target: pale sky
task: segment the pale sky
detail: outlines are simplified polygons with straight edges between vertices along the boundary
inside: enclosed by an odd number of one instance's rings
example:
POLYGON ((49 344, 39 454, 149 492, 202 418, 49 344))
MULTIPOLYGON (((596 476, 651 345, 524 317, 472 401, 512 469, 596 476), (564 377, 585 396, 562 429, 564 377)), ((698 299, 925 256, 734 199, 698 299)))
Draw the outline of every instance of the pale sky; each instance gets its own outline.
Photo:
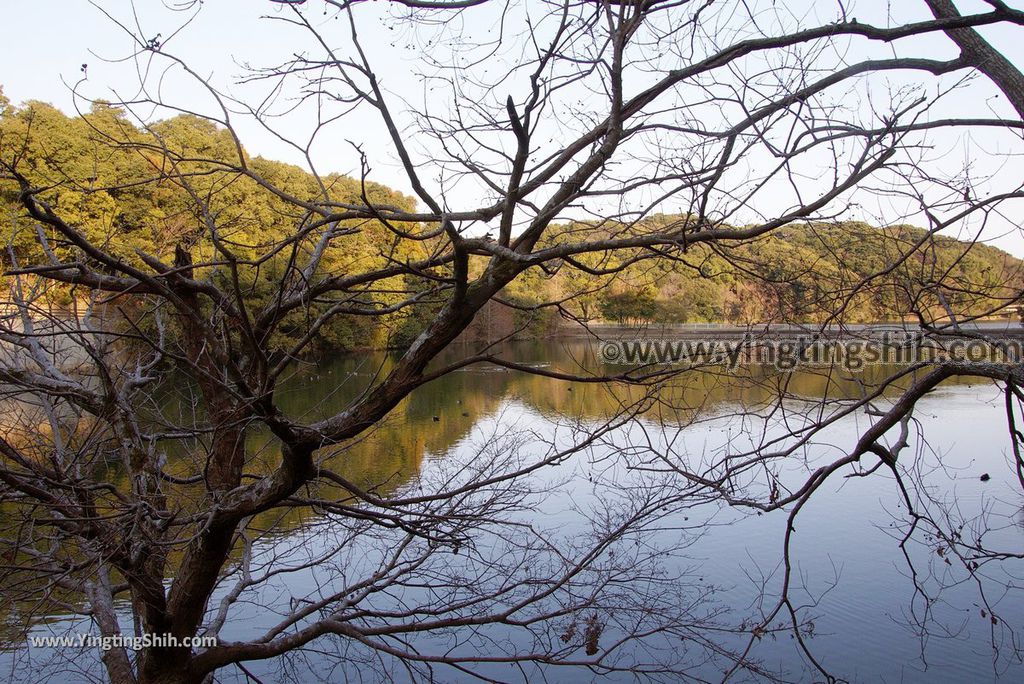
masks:
MULTIPOLYGON (((34 99, 50 102, 67 112, 75 111, 69 86, 84 77, 80 66, 88 64, 84 91, 97 98, 132 99, 138 64, 113 61, 131 52, 131 39, 95 6, 83 0, 26 3, 9 0, 4 12, 5 23, 0 29, 0 84, 14 104, 34 99)), ((287 11, 266 0, 231 1, 207 0, 195 20, 167 44, 170 50, 220 87, 239 94, 253 92, 232 84, 246 71, 241 64, 270 65, 313 46, 303 45, 303 34, 278 21, 287 11)), ((431 86, 420 80, 414 70, 424 48, 413 43, 392 18, 383 2, 359 7, 360 35, 386 90, 406 95, 414 106, 433 105, 431 86)), ((313 160, 319 171, 358 174, 359 160, 348 140, 362 144, 373 165, 372 179, 409 193, 409 185, 387 143, 382 127, 369 111, 362 110, 326 132, 319 141, 313 160)), ((1024 179, 1023 144, 1020 138, 1001 134, 962 136, 942 133, 929 140, 945 165, 970 165, 979 173, 1007 181, 1024 179), (997 167, 990 160, 994 151, 1000 153, 997 167)), ((189 15, 172 9, 188 4, 182 0, 142 1, 136 9, 126 0, 101 0, 97 3, 120 21, 141 26, 143 34, 166 41, 169 33, 189 15)), ((962 107, 979 116, 1011 115, 992 85, 980 79, 964 93, 940 106, 948 114, 963 114, 962 107)), ((235 126, 250 153, 306 166, 301 154, 252 122, 237 118, 235 126)), ((846 2, 850 14, 865 22, 884 24, 889 14, 898 19, 929 17, 923 3, 916 0, 846 2)), ((211 99, 179 77, 170 74, 163 80, 150 76, 150 83, 159 83, 163 98, 189 109, 210 111, 211 99)), ((1024 256, 1024 242, 1016 216, 1003 216, 985 228, 985 239, 1019 256, 1024 256)), ((1024 63, 1024 28, 985 29, 984 34, 1016 63, 1024 63)), ((811 25, 835 19, 835 2, 789 1, 784 8, 811 25)), ((498 14, 487 8, 464 12, 457 30, 482 38, 497 29, 498 14)), ((902 221, 902 211, 881 194, 858 207, 859 217, 875 223, 902 221)), ((914 51, 927 57, 948 58, 956 53, 953 44, 940 36, 916 42, 914 51)), ((344 46, 347 29, 343 20, 324 15, 322 31, 344 46)), ((287 123, 289 133, 312 129, 309 111, 296 113, 287 123)), ((962 12, 985 8, 981 0, 959 0, 962 12)), ((765 214, 775 210, 768 200, 756 209, 765 214)), ((463 194, 464 204, 475 204, 476 198, 463 194)), ((900 86, 899 76, 893 75, 889 83, 900 86)), ((140 110, 143 117, 154 113, 140 110)))

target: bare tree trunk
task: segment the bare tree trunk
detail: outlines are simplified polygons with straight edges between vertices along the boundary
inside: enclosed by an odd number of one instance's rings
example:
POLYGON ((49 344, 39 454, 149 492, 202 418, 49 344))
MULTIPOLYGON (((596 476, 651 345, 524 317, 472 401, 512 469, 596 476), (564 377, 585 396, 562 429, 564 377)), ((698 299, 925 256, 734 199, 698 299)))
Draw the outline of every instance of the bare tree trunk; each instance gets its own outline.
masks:
MULTIPOLYGON (((419 652, 411 636, 470 632, 511 646, 492 662, 611 671, 624 647, 652 637, 692 638, 690 604, 619 592, 621 576, 658 577, 656 556, 623 559, 614 546, 700 501, 766 511, 803 505, 831 474, 875 457, 892 469, 900 449, 883 439, 946 374, 921 384, 905 369, 864 384, 862 397, 820 408, 789 435, 743 446, 725 445, 715 468, 697 468, 655 439, 615 451, 623 466, 665 464, 661 477, 586 519, 599 522, 583 541, 541 536, 514 517, 537 495, 534 473, 589 451, 657 403, 660 416, 692 415, 662 392, 685 368, 610 370, 522 364, 494 344, 464 353, 452 344, 476 318, 487 319, 481 341, 499 341, 493 321, 517 309, 562 311, 580 291, 591 297, 620 278, 624 288, 651 287, 682 273, 745 278, 732 286, 734 317, 796 318, 811 301, 840 325, 863 290, 894 287, 923 320, 933 292, 965 329, 977 314, 963 311, 968 295, 999 305, 1021 298, 1008 278, 964 282, 921 259, 937 234, 1024 198, 1020 185, 950 193, 972 180, 918 154, 927 135, 1001 130, 1016 145, 1024 122, 969 112, 945 120, 931 116, 949 93, 904 102, 901 95, 837 109, 868 78, 916 72, 927 85, 971 66, 989 77, 1024 118, 1024 76, 979 34, 979 27, 1022 24, 1024 14, 991 0, 993 11, 960 16, 952 0, 926 0, 936 18, 901 25, 847 20, 839 2, 835 22, 787 21, 768 0, 739 24, 730 3, 537 2, 516 22, 516 3, 395 0, 410 7, 410 31, 446 23, 451 10, 491 12, 502 30, 494 49, 525 45, 514 63, 477 52, 479 39, 452 30, 450 47, 425 34, 426 70, 454 69, 419 112, 394 113, 360 37, 361 3, 330 2, 344 21, 321 24, 304 2, 282 3, 290 24, 305 31, 310 55, 258 73, 298 85, 299 100, 342 110, 317 121, 309 145, 354 106, 376 114, 416 196, 370 200, 372 162, 357 145, 363 177, 318 176, 307 148, 310 172, 282 169, 245 152, 234 123, 244 113, 190 67, 184 72, 224 107, 153 124, 151 115, 126 116, 108 131, 87 115, 89 149, 104 150, 91 178, 75 178, 89 165, 56 161, 15 107, 0 106, 0 197, 39 231, 11 272, 63 294, 84 292, 124 309, 104 330, 128 350, 122 357, 93 353, 80 373, 66 373, 49 359, 50 336, 33 334, 28 309, 53 315, 42 294, 14 298, 26 321, 20 330, 1 321, 0 387, 85 418, 65 440, 51 407, 51 442, 24 449, 0 440, 0 497, 21 515, 4 545, 20 572, 19 553, 43 556, 55 576, 74 576, 104 634, 118 633, 114 598, 129 592, 138 629, 155 636, 220 635, 243 605, 274 600, 262 592, 293 571, 328 569, 316 595, 298 597, 263 634, 206 648, 149 646, 134 660, 121 648, 102 655, 114 684, 201 682, 223 667, 294 654, 326 636, 434 677, 434 664, 466 670, 480 664, 470 651, 419 652), (575 417, 569 446, 552 436, 541 451, 499 439, 449 478, 400 491, 354 482, 345 457, 419 387, 479 363, 551 380, 627 387, 594 422, 575 417), (396 316, 411 314, 419 333, 405 352, 381 365, 367 384, 326 412, 291 411, 283 381, 318 339, 349 339, 352 320, 373 321, 387 337, 396 316), (781 268, 770 235, 807 231, 817 244, 844 230, 838 217, 885 186, 933 223, 895 244, 855 278, 835 245, 831 264, 781 268), (777 486, 782 460, 813 447, 836 420, 874 407, 906 379, 912 387, 848 454, 810 472, 786 494, 777 486), (337 532, 338 552, 369 548, 350 573, 331 555, 296 559, 272 549, 236 559, 234 546, 255 547, 294 513, 337 532), (851 37, 881 45, 927 35, 953 39, 963 54, 945 62, 923 55, 847 62, 821 45, 851 37), (603 661, 593 636, 583 658, 571 643, 575 627, 623 607, 639 621, 603 661), (480 540, 512 539, 508 557, 460 553, 480 540), (420 585, 430 595, 397 611, 383 599, 420 585), (248 435, 272 438, 281 462, 245 450, 248 435), (164 406, 166 386, 186 396, 184 417, 164 406), (153 191, 153 210, 131 205, 153 191), (111 476, 110 461, 124 465, 125 480, 111 476), (165 312, 173 312, 172 334, 161 331, 165 312), (498 240, 472 236, 498 225, 498 240)), ((139 34, 142 82, 150 79, 149 61, 184 67, 167 43, 139 34)), ((1020 384, 1019 366, 948 371, 1020 384)), ((707 652, 746 668, 746 654, 709 640, 707 652)), ((143 100, 98 106, 180 111, 149 94, 143 100)), ((53 317, 56 330, 76 345, 93 332, 53 317)), ((671 660, 634 667, 684 677, 689 664, 671 660)), ((622 323, 655 320, 656 314, 608 310, 622 323)), ((278 116, 256 106, 249 115, 272 131, 278 116)), ((593 313, 595 298, 578 303, 584 320, 593 313)), ((776 388, 780 410, 790 390, 776 388)), ((719 633, 748 634, 747 624, 719 633)), ((677 288, 680 298, 704 289, 677 288)))
MULTIPOLYGON (((1007 98, 1018 114, 1024 119, 1024 75, 1013 63, 997 50, 974 28, 956 28, 946 30, 947 36, 957 44, 961 51, 961 57, 970 65, 990 78, 1007 98)), ((949 19, 961 16, 952 0, 926 0, 934 16, 939 19, 949 19)))
MULTIPOLYGON (((97 566, 95 579, 86 584, 86 590, 93 612, 93 616, 103 637, 113 637, 121 634, 111 592, 109 573, 106 564, 101 563, 97 566)), ((102 652, 101 659, 113 684, 135 684, 136 678, 124 647, 115 647, 102 652)))

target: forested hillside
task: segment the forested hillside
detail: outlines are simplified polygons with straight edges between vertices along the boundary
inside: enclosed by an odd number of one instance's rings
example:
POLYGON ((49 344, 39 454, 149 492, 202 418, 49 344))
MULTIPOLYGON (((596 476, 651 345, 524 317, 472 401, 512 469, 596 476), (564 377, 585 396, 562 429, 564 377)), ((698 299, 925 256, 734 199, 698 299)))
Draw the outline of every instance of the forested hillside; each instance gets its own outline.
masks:
MULTIPOLYGON (((186 253, 198 277, 226 283, 262 305, 280 294, 275 284, 289 264, 315 249, 324 249, 326 270, 335 276, 422 258, 439 245, 428 239, 411 240, 377 220, 337 224, 327 240, 317 223, 248 178, 231 173, 226 161, 238 158, 233 136, 207 121, 186 113, 140 128, 120 109, 98 104, 82 116, 70 117, 45 102, 13 106, 0 94, 0 156, 22 171, 43 198, 95 243, 105 245, 127 263, 178 263, 186 253), (286 250, 265 251, 306 220, 310 230, 286 250), (234 259, 219 256, 213 241, 228 249, 234 259)), ((876 227, 850 222, 792 226, 733 249, 700 245, 687 250, 683 258, 649 260, 643 252, 595 255, 552 272, 533 268, 506 290, 500 303, 490 302, 466 336, 492 338, 507 334, 534 335, 560 320, 638 322, 870 321, 903 318, 941 319, 949 309, 959 315, 986 315, 1014 303, 1022 285, 1021 262, 999 249, 933 235, 909 226, 876 227), (605 276, 625 259, 637 262, 626 270, 605 276)), ((429 315, 434 284, 452 276, 443 266, 419 277, 396 276, 387 288, 343 301, 314 299, 292 316, 275 347, 284 348, 309 332, 320 314, 332 307, 346 314, 317 329, 315 351, 408 345, 429 315), (424 308, 388 307, 418 293, 424 308)), ((295 166, 245 155, 249 168, 288 195, 301 199, 330 199, 340 206, 365 198, 374 204, 413 209, 415 200, 383 186, 339 175, 317 177, 295 166)), ((3 227, 5 269, 29 270, 49 263, 35 226, 17 200, 19 185, 10 176, 0 181, 0 198, 6 215, 3 227)), ((547 240, 549 246, 602 234, 621 236, 650 227, 607 222, 564 225, 547 240)), ((71 285, 46 295, 51 307, 64 307, 87 300, 87 293, 71 285)), ((47 244, 60 257, 89 261, 92 257, 70 242, 49 234, 47 244)), ((115 304, 129 315, 138 304, 129 292, 115 304)), ((688 221, 688 217, 655 215, 645 221, 661 223, 688 221)), ((472 258, 469 270, 480 271, 485 259, 472 258)), ((145 312, 137 313, 136 324, 146 324, 145 312)))
MULTIPOLYGON (((690 249, 686 257, 655 270, 636 269, 592 296, 588 312, 579 309, 582 316, 627 322, 640 319, 675 323, 688 322, 844 321, 849 323, 905 319, 932 321, 948 317, 949 310, 962 317, 1009 314, 1007 307, 1017 302, 1022 286, 1022 262, 1008 253, 988 245, 957 240, 907 225, 875 227, 859 222, 796 224, 730 250, 702 244, 690 249)), ((679 217, 654 217, 654 221, 679 221, 679 217)))

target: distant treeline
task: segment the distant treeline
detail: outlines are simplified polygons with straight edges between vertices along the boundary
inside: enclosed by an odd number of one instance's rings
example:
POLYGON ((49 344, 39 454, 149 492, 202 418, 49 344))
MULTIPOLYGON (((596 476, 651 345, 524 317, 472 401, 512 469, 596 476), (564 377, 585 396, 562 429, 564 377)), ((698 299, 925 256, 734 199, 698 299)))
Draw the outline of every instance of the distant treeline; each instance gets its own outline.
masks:
MULTIPOLYGON (((1021 261, 998 249, 939 236, 905 225, 877 228, 856 221, 791 225, 737 246, 692 245, 681 260, 645 259, 642 251, 588 254, 586 263, 563 265, 560 270, 531 269, 484 309, 464 339, 545 336, 564 321, 636 323, 815 321, 828 319, 856 322, 922 317, 928 319, 999 312, 1015 301, 1023 283, 1021 261)), ((287 249, 271 249, 310 225, 312 218, 235 170, 240 152, 250 170, 290 195, 313 202, 390 205, 412 210, 416 200, 381 185, 334 174, 318 178, 296 166, 250 156, 238 147, 229 132, 204 119, 184 114, 140 128, 120 109, 99 104, 82 116, 69 117, 47 103, 31 102, 14 107, 0 94, 0 159, 15 166, 56 210, 93 242, 142 267, 148 254, 173 263, 176 250, 186 250, 197 267, 196 276, 226 282, 254 307, 272 301, 293 264, 316 248, 324 230, 312 228, 287 249), (216 240, 236 257, 232 267, 217 253, 209 226, 212 216, 217 225, 216 240)), ((408 345, 441 304, 450 269, 439 268, 419 276, 401 275, 356 295, 341 308, 360 309, 360 315, 340 314, 318 332, 313 352, 408 345), (414 303, 391 310, 418 294, 414 303)), ((318 278, 422 259, 440 247, 440 241, 407 239, 378 221, 355 221, 335 227, 318 278)), ((8 216, 3 227, 5 268, 45 264, 50 258, 41 247, 37 228, 18 203, 19 184, 7 177, 0 181, 0 200, 8 216)), ((692 217, 656 215, 634 223, 614 221, 563 224, 544 240, 546 245, 670 229, 693 222, 692 217)), ((313 299, 305 309, 292 313, 274 345, 280 348, 302 336, 319 314, 340 302, 313 299)), ((53 255, 67 261, 90 260, 87 254, 51 232, 47 236, 53 255)), ((87 295, 70 286, 45 293, 50 306, 64 306, 87 295)), ((472 257, 469 275, 482 270, 486 256, 472 257)))
MULTIPOLYGON (((690 255, 666 268, 630 270, 593 297, 586 315, 593 313, 605 320, 625 323, 655 320, 668 323, 709 322, 745 323, 775 321, 810 322, 830 319, 852 323, 923 317, 928 320, 945 318, 951 310, 958 316, 981 316, 1006 312, 1019 298, 1023 281, 1021 260, 995 247, 953 239, 907 225, 879 228, 860 222, 794 224, 733 248, 702 245, 690 250, 690 255)), ((655 217, 652 221, 670 221, 674 217, 655 217)))

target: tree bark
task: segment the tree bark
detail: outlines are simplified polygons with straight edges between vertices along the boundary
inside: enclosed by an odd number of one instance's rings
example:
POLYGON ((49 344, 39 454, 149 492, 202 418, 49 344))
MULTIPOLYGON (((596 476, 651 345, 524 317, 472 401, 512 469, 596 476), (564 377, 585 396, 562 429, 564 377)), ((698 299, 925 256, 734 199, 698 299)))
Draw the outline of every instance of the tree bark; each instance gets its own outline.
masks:
MULTIPOLYGON (((973 28, 946 29, 945 34, 961 49, 961 56, 966 62, 989 78, 1007 98, 1020 117, 1024 119, 1024 74, 1009 60, 999 52, 973 28)), ((938 19, 949 19, 961 16, 952 0, 926 0, 934 16, 938 19)))
MULTIPOLYGON (((86 593, 93 611, 93 616, 103 636, 110 637, 121 634, 113 601, 108 570, 101 562, 97 567, 95 579, 86 584, 86 593)), ((120 646, 102 652, 101 658, 112 684, 133 684, 137 682, 125 649, 120 646)))

